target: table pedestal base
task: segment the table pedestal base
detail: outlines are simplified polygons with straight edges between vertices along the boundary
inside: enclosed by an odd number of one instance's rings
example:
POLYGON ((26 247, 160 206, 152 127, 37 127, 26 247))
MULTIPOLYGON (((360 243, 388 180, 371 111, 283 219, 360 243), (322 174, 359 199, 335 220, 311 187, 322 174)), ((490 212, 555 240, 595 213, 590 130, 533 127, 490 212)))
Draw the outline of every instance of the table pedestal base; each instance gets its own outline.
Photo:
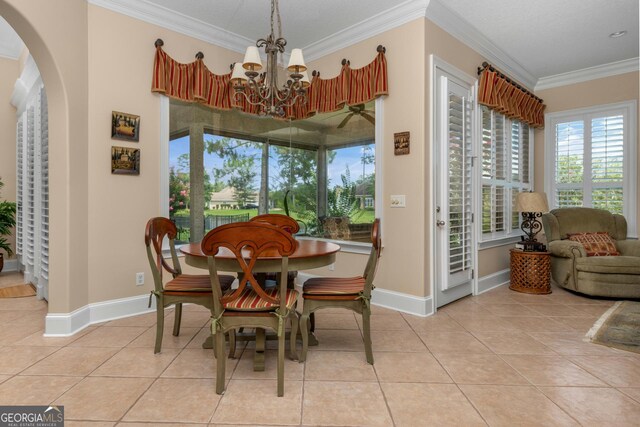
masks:
MULTIPOLYGON (((266 340, 278 340, 277 334, 273 333, 267 334, 264 328, 256 328, 255 333, 237 332, 235 336, 236 342, 253 341, 257 342, 254 354, 254 371, 265 371, 265 358, 266 340)), ((214 339, 213 335, 209 335, 203 343, 202 346, 203 349, 214 349, 214 339)), ((315 346, 320 344, 312 332, 309 333, 309 346, 315 346)), ((285 340, 289 341, 290 332, 286 332, 285 340)), ((301 336, 297 336, 297 340, 301 340, 301 336)), ((230 355, 233 359, 236 355, 230 355)))

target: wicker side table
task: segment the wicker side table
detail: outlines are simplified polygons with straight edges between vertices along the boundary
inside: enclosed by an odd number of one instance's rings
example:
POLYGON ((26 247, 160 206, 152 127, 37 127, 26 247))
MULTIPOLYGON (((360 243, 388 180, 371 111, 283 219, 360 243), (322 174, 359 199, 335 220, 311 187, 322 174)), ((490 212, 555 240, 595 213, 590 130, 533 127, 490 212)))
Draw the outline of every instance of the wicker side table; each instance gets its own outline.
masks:
POLYGON ((509 288, 515 291, 533 294, 547 294, 551 293, 550 280, 550 272, 551 268, 550 257, 550 252, 529 252, 511 249, 510 264, 510 284, 509 288))

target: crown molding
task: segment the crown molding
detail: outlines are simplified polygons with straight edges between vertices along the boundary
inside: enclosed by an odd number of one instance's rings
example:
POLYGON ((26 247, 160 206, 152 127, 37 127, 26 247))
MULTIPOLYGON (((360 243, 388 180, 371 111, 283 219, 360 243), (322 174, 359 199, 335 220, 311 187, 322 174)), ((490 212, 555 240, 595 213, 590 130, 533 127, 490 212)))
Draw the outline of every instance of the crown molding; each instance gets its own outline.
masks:
POLYGON ((558 87, 587 81, 602 78, 623 74, 631 72, 636 72, 640 70, 640 58, 636 57, 628 59, 578 70, 540 78, 535 87, 535 91, 558 87))
POLYGON ((337 32, 334 34, 319 40, 303 47, 304 54, 307 61, 314 61, 328 54, 335 52, 359 42, 365 40, 419 18, 424 18, 430 0, 409 0, 405 2, 337 32))
POLYGON ((174 31, 235 52, 244 53, 248 45, 252 45, 256 41, 234 33, 166 8, 143 0, 87 0, 88 3, 149 23, 174 31))
POLYGON ((521 65, 491 41, 471 24, 459 15, 449 9, 444 5, 442 0, 430 0, 426 13, 426 17, 450 34, 476 51, 486 58, 488 62, 495 66, 515 80, 531 89, 533 89, 537 82, 537 78, 532 75, 521 65))

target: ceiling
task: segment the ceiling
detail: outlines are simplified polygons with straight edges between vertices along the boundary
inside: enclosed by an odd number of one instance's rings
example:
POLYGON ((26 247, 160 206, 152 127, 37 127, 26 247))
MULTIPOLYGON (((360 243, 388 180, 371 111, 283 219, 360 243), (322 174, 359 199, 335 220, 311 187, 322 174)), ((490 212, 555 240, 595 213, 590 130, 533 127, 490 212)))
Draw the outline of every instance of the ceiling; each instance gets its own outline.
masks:
MULTIPOLYGON (((282 33, 289 43, 287 49, 301 47, 312 56, 316 57, 341 43, 358 41, 358 37, 369 37, 415 18, 417 13, 430 18, 457 37, 462 38, 467 34, 467 43, 507 72, 514 70, 515 77, 532 86, 542 78, 634 59, 639 56, 639 15, 638 0, 366 0, 281 0, 282 33), (627 34, 620 38, 609 38, 609 34, 626 29, 627 34), (477 49, 477 39, 482 39, 481 45, 487 49, 477 49), (436 19, 445 13, 446 19, 436 19)), ((117 0, 86 0, 91 3, 134 16, 160 25, 164 22, 179 22, 187 35, 195 28, 201 29, 201 34, 216 32, 216 36, 234 40, 233 48, 237 49, 269 34, 270 1, 266 0, 117 0)), ((7 51, 11 46, 18 57, 22 45, 15 42, 16 35, 7 30, 7 24, 0 18, 0 55, 10 56, 7 51)))

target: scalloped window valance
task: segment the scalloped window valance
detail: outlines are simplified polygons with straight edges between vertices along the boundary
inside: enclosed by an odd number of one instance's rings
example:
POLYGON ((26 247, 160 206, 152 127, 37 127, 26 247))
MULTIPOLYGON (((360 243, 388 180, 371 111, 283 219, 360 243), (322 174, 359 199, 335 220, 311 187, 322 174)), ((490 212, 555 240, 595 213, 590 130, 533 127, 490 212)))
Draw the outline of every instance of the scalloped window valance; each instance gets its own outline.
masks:
MULTIPOLYGON (((236 98, 234 90, 230 83, 231 73, 220 75, 213 74, 203 62, 203 55, 199 52, 194 62, 186 64, 179 63, 169 56, 162 48, 162 42, 156 42, 156 49, 151 90, 182 101, 198 103, 216 109, 226 110, 237 108, 244 112, 258 114, 258 108, 244 101, 243 97, 236 98)), ((343 60, 339 75, 330 79, 322 79, 319 72, 314 71, 312 80, 307 93, 306 101, 285 109, 285 118, 302 119, 318 113, 325 113, 340 110, 346 105, 355 105, 368 102, 379 96, 388 94, 387 67, 384 47, 379 46, 377 55, 371 63, 359 69, 351 69, 349 61, 343 60)))
POLYGON ((535 128, 539 128, 544 127, 544 111, 546 107, 542 100, 487 64, 485 68, 479 70, 480 78, 478 94, 478 103, 486 106, 510 118, 514 118, 522 121, 535 128))

